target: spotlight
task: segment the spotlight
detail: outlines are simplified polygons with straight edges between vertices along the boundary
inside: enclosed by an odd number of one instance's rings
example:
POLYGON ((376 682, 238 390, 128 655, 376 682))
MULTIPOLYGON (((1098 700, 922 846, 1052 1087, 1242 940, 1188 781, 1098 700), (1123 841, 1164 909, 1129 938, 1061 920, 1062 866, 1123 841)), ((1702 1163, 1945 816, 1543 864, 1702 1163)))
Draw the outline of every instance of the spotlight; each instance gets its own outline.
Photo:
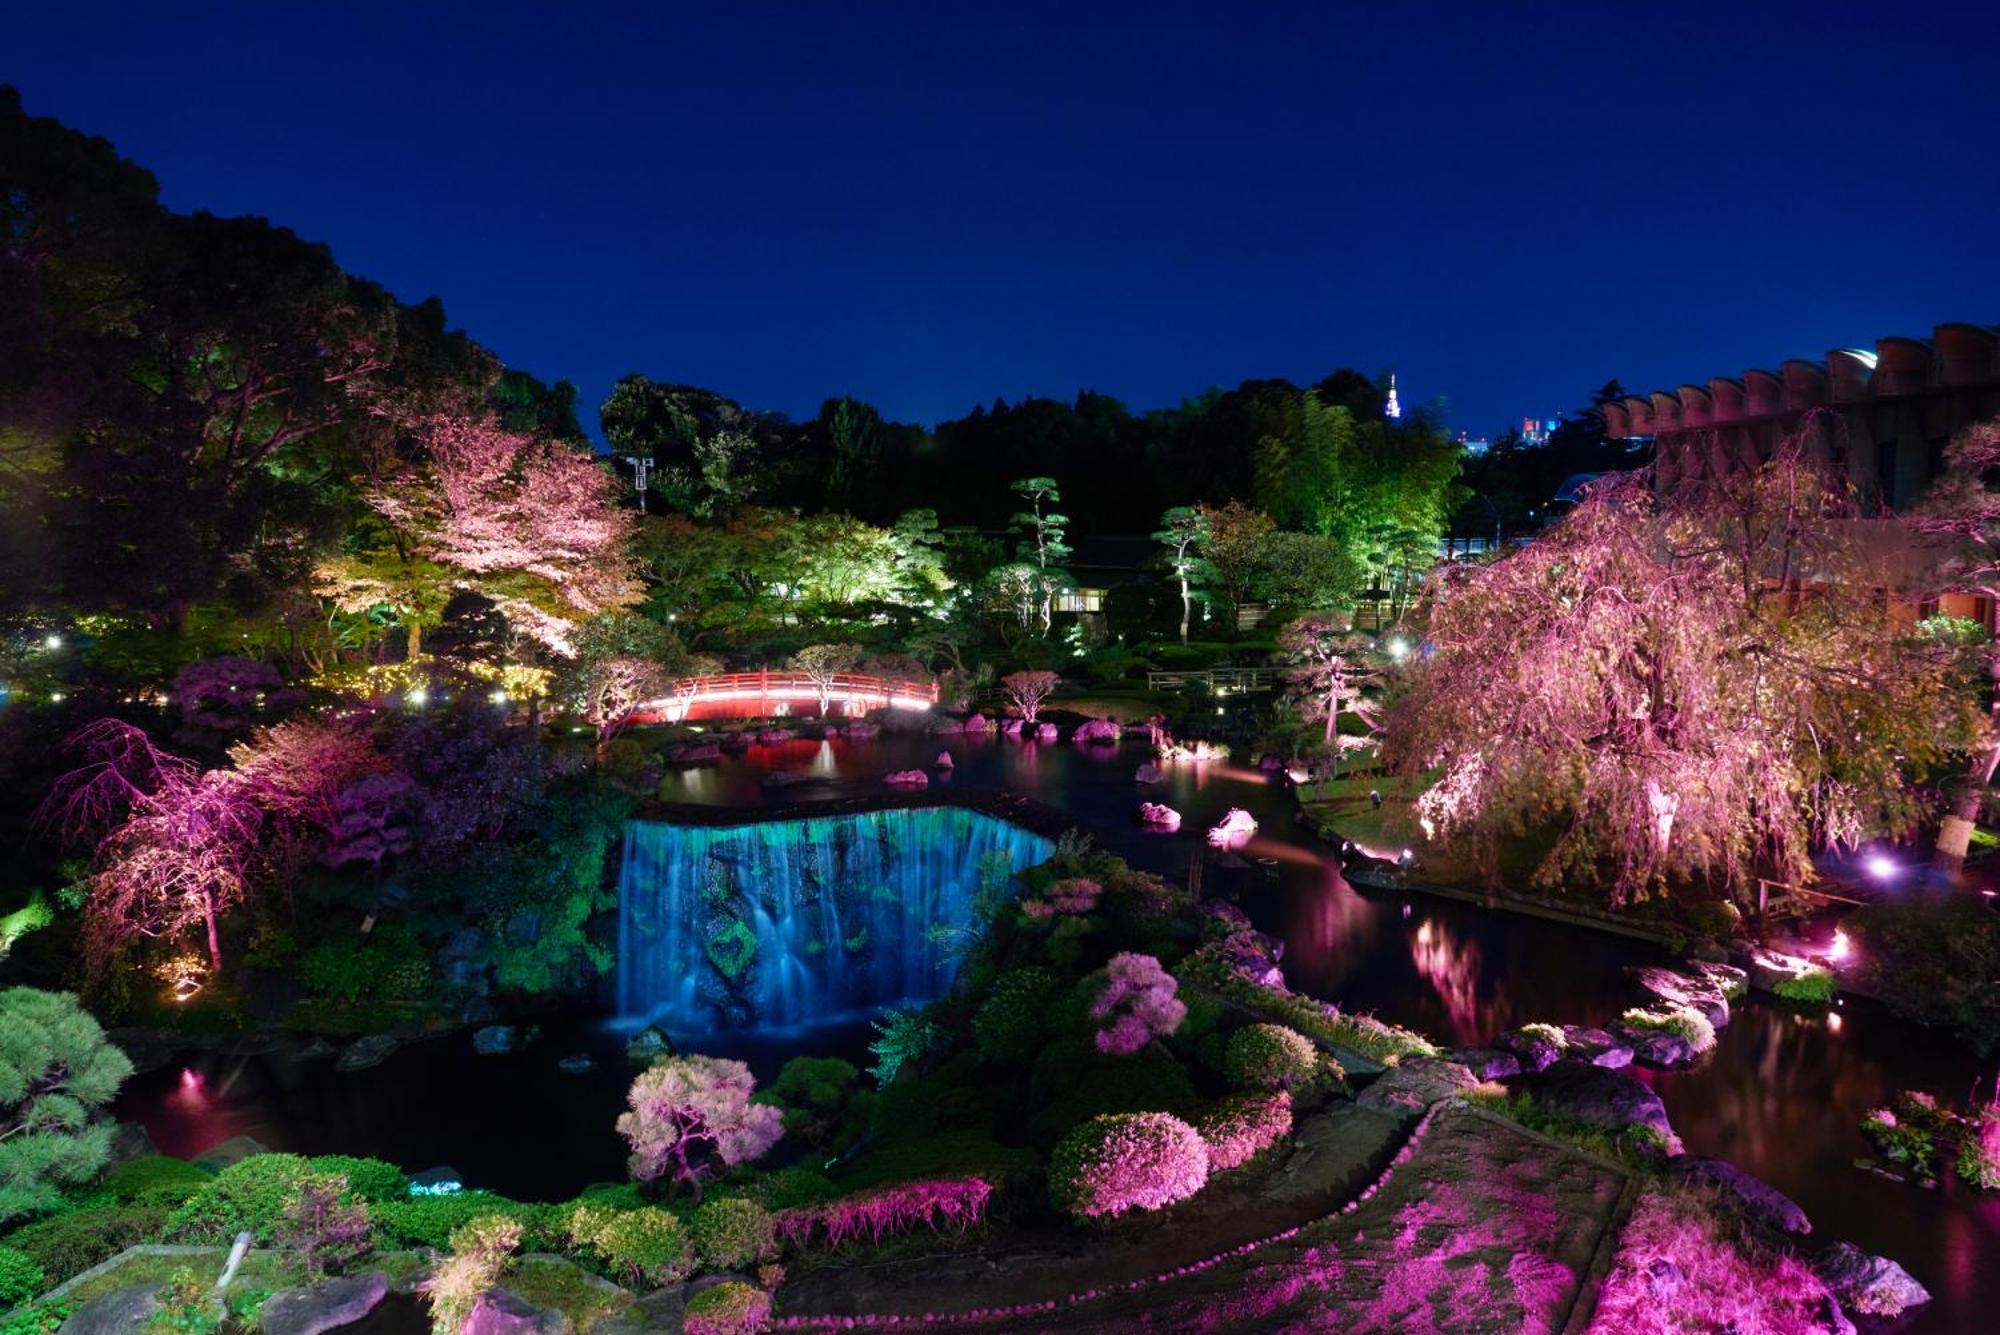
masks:
POLYGON ((1900 868, 1891 858, 1879 853, 1868 855, 1864 865, 1868 874, 1878 880, 1886 882, 1896 879, 1900 872, 1900 868))

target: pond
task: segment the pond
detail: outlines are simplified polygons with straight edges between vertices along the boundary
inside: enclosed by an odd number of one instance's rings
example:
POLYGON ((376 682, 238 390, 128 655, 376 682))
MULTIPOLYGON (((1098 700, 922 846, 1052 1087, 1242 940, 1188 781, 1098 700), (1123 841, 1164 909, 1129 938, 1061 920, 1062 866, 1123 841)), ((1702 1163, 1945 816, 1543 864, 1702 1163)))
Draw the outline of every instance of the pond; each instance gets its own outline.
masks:
MULTIPOLYGON (((888 738, 866 743, 794 740, 672 775, 663 796, 677 802, 748 808, 878 791, 882 772, 925 766, 945 749, 957 763, 944 781, 962 787, 1014 789, 1068 812, 1106 846, 1141 867, 1180 879, 1203 854, 1203 831, 1239 806, 1261 824, 1234 868, 1206 867, 1206 893, 1236 892, 1258 925, 1286 940, 1285 967, 1292 986, 1416 1027, 1445 1042, 1471 1042, 1523 1021, 1603 1023, 1637 1000, 1623 968, 1663 958, 1649 945, 1578 928, 1431 898, 1358 894, 1296 823, 1283 785, 1240 763, 1170 766, 1165 782, 1143 792, 1184 814, 1181 833, 1155 834, 1137 826, 1134 769, 1146 756, 1142 746, 1033 745, 1002 738, 888 738), (776 771, 804 777, 777 790, 762 781, 776 771)), ((378 1155, 413 1169, 450 1163, 472 1184, 531 1198, 560 1199, 589 1182, 623 1177, 623 1145, 611 1128, 631 1073, 608 1013, 545 1025, 539 1039, 517 1055, 478 1058, 463 1034, 412 1045, 373 1070, 335 1074, 328 1065, 214 1056, 134 1079, 120 1100, 119 1115, 144 1122, 164 1152, 189 1154, 228 1134, 249 1133, 274 1148, 378 1155), (597 1062, 587 1074, 559 1074, 556 1059, 582 1052, 597 1062)), ((1643 1074, 1660 1091, 1689 1150, 1728 1158, 1783 1190, 1807 1209, 1821 1238, 1844 1238, 1897 1259, 1933 1291, 1934 1303, 1897 1328, 1918 1331, 1980 1330, 2000 1304, 2000 1197, 1903 1187, 1853 1167, 1870 1149, 1858 1130, 1861 1116, 1899 1087, 1923 1088, 1958 1102, 1994 1075, 1939 1035, 1898 1022, 1875 1005, 1853 1001, 1823 1017, 1803 1016, 1753 1000, 1741 1004, 1714 1057, 1690 1072, 1643 1074)), ((707 1047, 748 1061, 763 1079, 798 1051, 833 1052, 865 1061, 866 1023, 838 1022, 795 1033, 744 1031, 720 1036, 707 1047)))

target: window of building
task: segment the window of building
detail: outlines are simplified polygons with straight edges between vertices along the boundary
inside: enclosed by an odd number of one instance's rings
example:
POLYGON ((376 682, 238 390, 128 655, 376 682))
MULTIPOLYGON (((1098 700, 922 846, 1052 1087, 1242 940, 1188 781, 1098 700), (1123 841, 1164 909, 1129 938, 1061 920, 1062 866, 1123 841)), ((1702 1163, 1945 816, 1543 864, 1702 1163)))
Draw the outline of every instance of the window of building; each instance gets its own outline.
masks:
POLYGON ((1062 590, 1057 603, 1057 611, 1076 613, 1092 613, 1102 611, 1105 590, 1097 588, 1073 588, 1062 590))

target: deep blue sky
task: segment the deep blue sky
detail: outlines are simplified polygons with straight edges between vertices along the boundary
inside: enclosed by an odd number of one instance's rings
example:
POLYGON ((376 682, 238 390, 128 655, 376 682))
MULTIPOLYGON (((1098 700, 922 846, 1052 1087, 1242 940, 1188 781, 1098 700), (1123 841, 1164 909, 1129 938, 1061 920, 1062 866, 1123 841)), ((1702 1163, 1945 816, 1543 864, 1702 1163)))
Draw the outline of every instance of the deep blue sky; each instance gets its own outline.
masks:
POLYGON ((17 83, 30 110, 105 136, 158 175, 170 206, 263 214, 332 245, 341 262, 411 299, 438 294, 453 319, 514 364, 581 385, 588 419, 615 377, 634 369, 803 416, 842 391, 926 423, 992 399, 1097 388, 1142 409, 1255 375, 1311 379, 1338 365, 1397 370, 1409 401, 1446 396, 1453 425, 1478 433, 1575 406, 1609 376, 1644 390, 1956 320, 2000 322, 2000 5, 1990 0, 1732 5, 1534 2, 1231 5, 832 0, 810 3, 450 5, 21 3, 0 6, 0 80, 17 83))

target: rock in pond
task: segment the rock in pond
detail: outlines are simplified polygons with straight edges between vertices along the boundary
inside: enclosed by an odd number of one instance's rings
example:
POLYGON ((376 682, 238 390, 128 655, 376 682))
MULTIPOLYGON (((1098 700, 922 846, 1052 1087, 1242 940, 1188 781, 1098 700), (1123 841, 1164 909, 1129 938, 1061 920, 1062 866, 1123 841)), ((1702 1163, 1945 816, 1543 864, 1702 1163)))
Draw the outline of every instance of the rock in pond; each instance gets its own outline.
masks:
POLYGON ((1749 986, 1748 973, 1743 969, 1726 963, 1706 961, 1692 961, 1690 967, 1723 993, 1724 997, 1733 1001, 1747 994, 1749 986))
POLYGON ((982 735, 994 729, 995 723, 981 713, 975 712, 966 719, 963 726, 963 733, 982 735))
POLYGON ((1359 1106, 1400 1116, 1420 1114, 1433 1103, 1470 1088, 1478 1082, 1471 1070, 1458 1062, 1437 1058, 1410 1058, 1391 1068, 1361 1091, 1356 1101, 1359 1106))
POLYGON ((648 1026, 635 1034, 626 1042, 626 1054, 629 1060, 639 1065, 650 1065, 664 1057, 673 1055, 674 1047, 669 1037, 657 1026, 648 1026))
POLYGON ((1693 1064, 1696 1054, 1691 1044, 1680 1034, 1662 1030, 1642 1030, 1621 1027, 1618 1033, 1630 1045, 1634 1061, 1656 1069, 1676 1069, 1693 1064))
POLYGON ((1076 728, 1072 734, 1071 740, 1075 743, 1101 743, 1116 744, 1122 736, 1122 727, 1114 720, 1106 718, 1088 720, 1076 728))
POLYGON ((1464 1066, 1480 1081, 1494 1081, 1510 1079, 1522 1073, 1521 1062, 1515 1054, 1494 1048, 1451 1049, 1444 1055, 1450 1060, 1464 1066))
POLYGON ((1636 1125, 1648 1128, 1665 1138, 1670 1153, 1679 1153, 1680 1146, 1660 1097, 1631 1071, 1608 1069, 1579 1060, 1566 1060, 1528 1078, 1527 1089, 1547 1112, 1618 1133, 1636 1125))
POLYGON ((1563 1030, 1566 1041, 1565 1055, 1588 1061, 1597 1066, 1616 1069, 1629 1065, 1634 1057, 1631 1047, 1606 1030, 1584 1026, 1564 1025, 1563 1030))
POLYGON ((1636 966, 1628 970, 1643 989, 1656 999, 1672 1007, 1688 1007, 1702 1014, 1714 1027, 1721 1028, 1728 1024, 1730 1017, 1729 1003, 1721 987, 1702 976, 1686 974, 1656 966, 1636 966))
POLYGON ((374 1271, 313 1285, 282 1290, 268 1298, 261 1309, 261 1327, 265 1335, 316 1335, 361 1320, 385 1298, 389 1288, 386 1274, 374 1271))
POLYGON ((557 1063, 558 1070, 567 1075, 579 1075, 586 1074, 593 1070, 595 1065, 593 1058, 586 1054, 571 1054, 560 1059, 557 1063))
POLYGON ((1036 737, 1039 741, 1050 742, 1056 741, 1060 733, 1057 725, 1053 723, 1040 723, 1035 730, 1036 737))
POLYGON ((1513 1054, 1517 1057, 1524 1072, 1533 1073, 1545 1070, 1557 1061, 1562 1054, 1555 1044, 1545 1036, 1517 1027, 1503 1033, 1494 1040, 1494 1046, 1513 1054))
POLYGON ((1777 1231, 1801 1235, 1810 1234, 1812 1226, 1803 1209, 1782 1192, 1727 1161, 1701 1156, 1683 1156, 1673 1161, 1669 1172, 1682 1180, 1713 1186, 1733 1196, 1750 1216, 1777 1231))
POLYGON ((1165 831, 1174 831, 1180 828, 1182 818, 1179 812, 1165 804, 1147 802, 1140 805, 1139 816, 1141 823, 1150 828, 1165 831))
POLYGON ((934 768, 949 770, 955 768, 955 761, 948 751, 941 751, 933 763, 934 768))
POLYGON ((923 770, 904 770, 890 772, 884 775, 882 781, 890 786, 920 788, 927 787, 929 783, 929 776, 923 770))
POLYGON ((518 1032, 513 1026, 501 1025, 492 1025, 477 1030, 473 1035, 473 1049, 477 1055, 504 1055, 514 1051, 518 1040, 518 1032))
POLYGON ((538 1309, 506 1288, 493 1288, 481 1295, 461 1330, 461 1335, 566 1335, 571 1325, 561 1312, 538 1309))
POLYGON ((341 1052, 335 1063, 335 1070, 346 1072, 358 1071, 378 1065, 396 1051, 401 1042, 394 1035, 369 1035, 357 1040, 341 1052))
POLYGON ((1156 784, 1164 781, 1164 772, 1161 766, 1153 762, 1145 762, 1138 766, 1134 775, 1134 782, 1141 784, 1156 784))
POLYGON ((1848 1308, 1866 1315, 1892 1317, 1931 1300, 1928 1291, 1897 1263, 1884 1257, 1872 1255, 1849 1243, 1834 1244, 1813 1261, 1813 1268, 1848 1308))
POLYGON ((145 1330, 161 1310, 155 1285, 137 1285, 119 1289, 92 1300, 76 1310, 60 1327, 61 1335, 134 1335, 145 1330))

